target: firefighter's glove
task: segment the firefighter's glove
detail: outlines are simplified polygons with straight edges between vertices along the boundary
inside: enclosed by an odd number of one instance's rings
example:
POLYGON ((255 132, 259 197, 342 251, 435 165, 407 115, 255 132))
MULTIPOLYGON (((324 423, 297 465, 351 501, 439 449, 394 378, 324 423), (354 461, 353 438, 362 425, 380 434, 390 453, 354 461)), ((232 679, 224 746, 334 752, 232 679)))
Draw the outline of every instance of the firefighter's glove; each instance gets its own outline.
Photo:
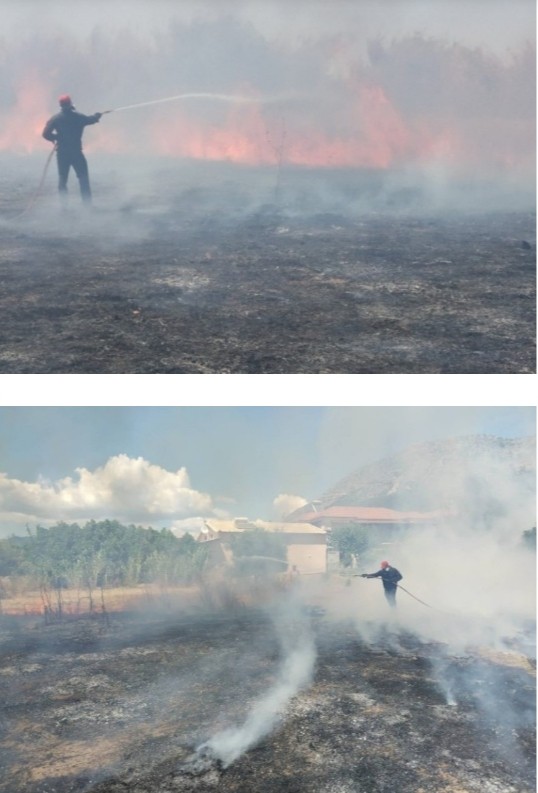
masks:
POLYGON ((95 115, 95 116, 97 120, 98 121, 99 121, 103 114, 99 112, 98 111, 95 115))
POLYGON ((361 574, 361 577, 366 578, 369 576, 366 574, 361 574))

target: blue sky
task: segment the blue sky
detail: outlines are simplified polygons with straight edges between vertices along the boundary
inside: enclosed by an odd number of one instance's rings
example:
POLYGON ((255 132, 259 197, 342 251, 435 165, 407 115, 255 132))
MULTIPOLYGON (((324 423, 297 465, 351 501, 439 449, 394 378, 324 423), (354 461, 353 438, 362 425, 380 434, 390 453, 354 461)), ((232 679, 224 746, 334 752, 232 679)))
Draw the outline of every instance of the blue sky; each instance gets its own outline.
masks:
POLYGON ((167 525, 196 516, 225 513, 267 519, 274 518, 273 501, 282 494, 312 499, 318 496, 355 469, 416 442, 455 435, 490 434, 511 437, 535 434, 535 408, 448 408, 213 407, 209 408, 167 407, 43 407, 14 408, 0 407, 0 533, 19 532, 26 523, 51 523, 56 519, 79 520, 108 516, 151 525, 167 525))

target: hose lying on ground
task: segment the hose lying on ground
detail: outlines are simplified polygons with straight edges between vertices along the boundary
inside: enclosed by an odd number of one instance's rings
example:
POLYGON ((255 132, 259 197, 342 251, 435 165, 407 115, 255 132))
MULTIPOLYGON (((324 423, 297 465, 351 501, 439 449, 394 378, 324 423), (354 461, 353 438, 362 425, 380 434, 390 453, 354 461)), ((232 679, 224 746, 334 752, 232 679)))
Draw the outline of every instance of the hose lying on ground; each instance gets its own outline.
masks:
POLYGON ((40 194, 43 187, 50 163, 57 147, 54 147, 48 156, 42 173, 41 179, 36 189, 24 209, 12 218, 14 220, 18 219, 27 213, 32 207, 40 194))
MULTIPOLYGON (((281 97, 277 96, 273 97, 257 98, 245 96, 211 93, 185 93, 178 95, 124 106, 103 111, 100 116, 112 113, 174 101, 189 99, 208 99, 227 102, 243 103, 262 102, 266 103, 280 101, 281 97)), ((12 219, 18 219, 27 213, 33 206, 43 187, 47 172, 53 155, 57 148, 54 147, 47 159, 40 182, 37 188, 24 209, 19 213, 15 215, 12 219)))

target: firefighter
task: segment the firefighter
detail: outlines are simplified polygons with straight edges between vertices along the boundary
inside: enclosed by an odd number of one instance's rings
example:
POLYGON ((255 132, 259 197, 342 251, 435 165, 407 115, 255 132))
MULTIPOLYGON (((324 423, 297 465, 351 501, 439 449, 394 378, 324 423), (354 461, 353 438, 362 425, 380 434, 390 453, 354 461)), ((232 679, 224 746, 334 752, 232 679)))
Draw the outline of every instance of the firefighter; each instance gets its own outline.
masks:
POLYGON ((91 193, 87 161, 82 150, 82 136, 84 127, 99 122, 102 112, 87 116, 76 111, 69 95, 59 96, 60 112, 50 118, 43 129, 42 137, 55 144, 59 178, 59 192, 61 197, 65 199, 67 192, 67 182, 70 168, 73 167, 79 181, 82 200, 86 203, 91 203, 91 193))
POLYGON ((390 607, 395 609, 396 605, 396 597, 397 583, 403 578, 400 572, 395 568, 390 565, 388 561, 382 561, 380 564, 380 570, 371 574, 362 574, 362 578, 381 578, 383 583, 385 597, 390 607))

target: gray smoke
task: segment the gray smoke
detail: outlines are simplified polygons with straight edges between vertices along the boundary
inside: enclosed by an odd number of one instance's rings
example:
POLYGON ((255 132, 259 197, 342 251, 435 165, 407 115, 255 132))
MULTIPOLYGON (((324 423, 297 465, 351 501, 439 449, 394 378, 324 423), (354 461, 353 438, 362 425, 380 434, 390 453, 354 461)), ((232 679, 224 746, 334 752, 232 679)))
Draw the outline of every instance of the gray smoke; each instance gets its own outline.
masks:
POLYGON ((385 602, 382 585, 378 579, 351 578, 331 607, 332 616, 349 616, 363 642, 404 654, 422 652, 430 659, 432 676, 447 707, 464 709, 471 706, 489 732, 497 754, 519 760, 518 731, 533 728, 534 706, 527 699, 535 654, 536 582, 536 554, 524 541, 522 533, 535 525, 535 438, 498 441, 478 437, 413 447, 372 467, 362 479, 358 474, 343 481, 352 489, 365 494, 370 487, 386 494, 390 483, 410 510, 413 498, 422 500, 418 508, 445 508, 448 513, 428 525, 406 530, 369 551, 359 562, 359 571, 372 572, 379 569, 380 559, 386 559, 403 574, 395 612, 385 602), (508 665, 521 668, 521 697, 506 688, 502 671, 508 665), (473 450, 468 459, 452 452, 457 448, 473 450))

